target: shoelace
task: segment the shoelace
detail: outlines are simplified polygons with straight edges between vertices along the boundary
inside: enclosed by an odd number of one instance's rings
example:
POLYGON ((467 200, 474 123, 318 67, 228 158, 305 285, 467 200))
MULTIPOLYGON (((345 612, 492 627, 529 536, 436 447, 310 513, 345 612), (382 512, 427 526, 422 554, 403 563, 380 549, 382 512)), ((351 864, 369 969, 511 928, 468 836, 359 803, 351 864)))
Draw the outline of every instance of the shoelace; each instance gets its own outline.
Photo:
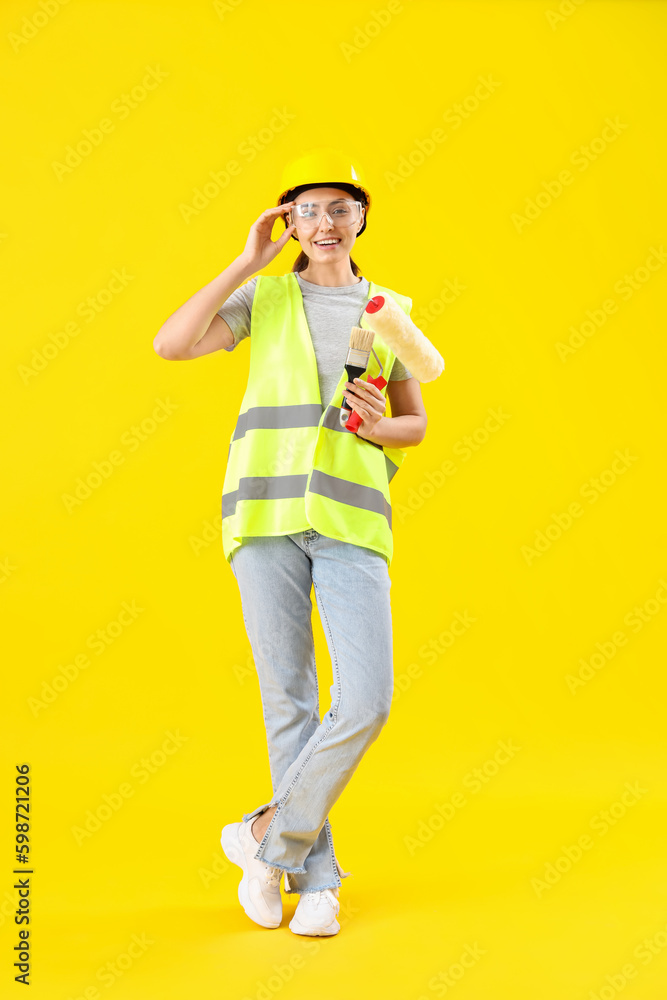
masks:
POLYGON ((325 889, 306 892, 299 898, 310 897, 316 905, 320 900, 323 896, 329 900, 335 906, 336 897, 331 890, 325 889))
POLYGON ((280 879, 283 870, 273 867, 267 865, 265 880, 267 885, 274 887, 279 887, 280 879))

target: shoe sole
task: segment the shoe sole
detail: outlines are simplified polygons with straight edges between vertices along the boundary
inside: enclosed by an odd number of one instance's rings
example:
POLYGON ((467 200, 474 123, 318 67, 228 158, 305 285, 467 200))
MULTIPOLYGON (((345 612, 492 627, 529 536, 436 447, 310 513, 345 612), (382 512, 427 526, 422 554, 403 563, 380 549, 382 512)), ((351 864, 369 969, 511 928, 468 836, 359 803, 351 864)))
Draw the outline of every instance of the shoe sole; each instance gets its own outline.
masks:
POLYGON ((261 926, 273 929, 279 927, 281 922, 273 923, 267 923, 251 912, 251 906, 248 889, 248 873, 245 861, 245 855, 239 840, 239 828, 237 824, 230 824, 223 828, 221 836, 221 846, 228 860, 242 869, 243 875, 238 887, 238 897, 242 907, 249 918, 261 926))
POLYGON ((294 916, 289 925, 289 929, 296 934, 312 936, 331 936, 337 933, 340 929, 340 925, 335 920, 335 927, 331 923, 328 928, 314 929, 303 926, 294 916))

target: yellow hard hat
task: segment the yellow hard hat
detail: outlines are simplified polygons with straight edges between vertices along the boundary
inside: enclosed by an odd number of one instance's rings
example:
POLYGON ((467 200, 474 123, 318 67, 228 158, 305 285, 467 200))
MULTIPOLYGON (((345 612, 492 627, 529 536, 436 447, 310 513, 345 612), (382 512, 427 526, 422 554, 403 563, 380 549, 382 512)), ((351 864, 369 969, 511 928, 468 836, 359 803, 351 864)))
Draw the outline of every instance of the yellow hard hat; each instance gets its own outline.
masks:
MULTIPOLYGON (((366 184, 364 174, 358 162, 354 165, 348 155, 336 149, 327 147, 319 147, 291 161, 283 171, 281 181, 282 192, 276 204, 280 205, 287 201, 291 201, 299 193, 298 189, 304 190, 310 187, 319 186, 339 187, 355 195, 361 194, 360 200, 365 202, 364 222, 357 236, 364 232, 371 203, 371 196, 366 184)), ((289 223, 284 216, 285 228, 289 223)), ((293 232, 292 239, 299 239, 293 232)))

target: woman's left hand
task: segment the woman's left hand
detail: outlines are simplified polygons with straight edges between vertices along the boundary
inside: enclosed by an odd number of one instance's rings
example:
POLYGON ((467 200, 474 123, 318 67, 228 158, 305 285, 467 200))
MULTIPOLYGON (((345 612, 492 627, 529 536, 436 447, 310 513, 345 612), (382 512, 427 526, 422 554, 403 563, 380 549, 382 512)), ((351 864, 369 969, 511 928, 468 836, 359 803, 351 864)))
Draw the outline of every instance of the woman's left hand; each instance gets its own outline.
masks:
POLYGON ((386 408, 386 398, 377 387, 356 377, 353 384, 346 381, 344 389, 344 395, 354 411, 360 415, 361 422, 356 432, 358 436, 369 437, 382 417, 386 408))

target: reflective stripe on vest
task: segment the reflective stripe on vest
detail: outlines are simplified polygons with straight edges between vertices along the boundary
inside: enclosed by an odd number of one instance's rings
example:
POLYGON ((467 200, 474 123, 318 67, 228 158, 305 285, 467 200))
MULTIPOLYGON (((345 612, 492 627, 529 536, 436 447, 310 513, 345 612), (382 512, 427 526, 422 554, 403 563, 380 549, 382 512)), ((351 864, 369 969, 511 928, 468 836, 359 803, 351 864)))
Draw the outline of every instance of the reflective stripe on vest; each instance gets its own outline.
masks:
POLYGON ((233 441, 243 436, 247 430, 271 428, 288 428, 318 425, 322 411, 321 404, 298 404, 278 407, 252 407, 245 413, 240 414, 232 437, 233 441))
MULTIPOLYGON (((235 514, 237 501, 252 499, 281 499, 305 496, 308 475, 275 477, 244 477, 240 482, 237 490, 224 495, 223 502, 223 517, 235 514)), ((309 487, 311 491, 346 504, 377 512, 384 515, 391 526, 391 508, 380 491, 333 477, 319 470, 314 470, 309 487)))
MULTIPOLYGON (((251 315, 250 372, 239 415, 230 439, 222 502, 222 537, 227 560, 247 536, 291 534, 311 527, 325 535, 374 549, 390 563, 393 552, 391 509, 388 485, 405 458, 405 450, 381 446, 352 434, 340 425, 339 418, 347 374, 344 367, 346 347, 341 358, 341 376, 333 397, 324 410, 320 396, 317 365, 296 273, 279 276, 258 276, 251 315)), ((385 379, 389 377, 395 356, 377 334, 372 345, 382 364, 385 379)), ((409 315, 412 300, 370 281, 369 298, 379 293, 391 295, 409 315)), ((379 374, 379 365, 371 352, 366 377, 379 374)), ((368 327, 364 315, 358 325, 368 327)))
MULTIPOLYGON (((303 404, 303 405, 279 407, 255 407, 243 414, 240 414, 232 437, 232 442, 243 436, 248 429, 306 426, 318 426, 321 404, 303 404)), ((340 423, 340 407, 328 405, 321 425, 336 432, 349 433, 340 423)), ((388 481, 392 479, 399 467, 385 453, 388 481)), ((234 513, 230 506, 233 494, 223 494, 223 501, 228 500, 225 509, 230 513, 234 513)), ((302 495, 297 493, 291 494, 272 492, 271 497, 302 495)), ((264 477, 268 487, 270 480, 279 477, 264 477)), ((369 441, 369 443, 380 449, 381 446, 369 441)), ((231 441, 228 448, 228 460, 231 450, 231 441)), ((239 496, 234 496, 233 503, 235 504, 239 496)))

